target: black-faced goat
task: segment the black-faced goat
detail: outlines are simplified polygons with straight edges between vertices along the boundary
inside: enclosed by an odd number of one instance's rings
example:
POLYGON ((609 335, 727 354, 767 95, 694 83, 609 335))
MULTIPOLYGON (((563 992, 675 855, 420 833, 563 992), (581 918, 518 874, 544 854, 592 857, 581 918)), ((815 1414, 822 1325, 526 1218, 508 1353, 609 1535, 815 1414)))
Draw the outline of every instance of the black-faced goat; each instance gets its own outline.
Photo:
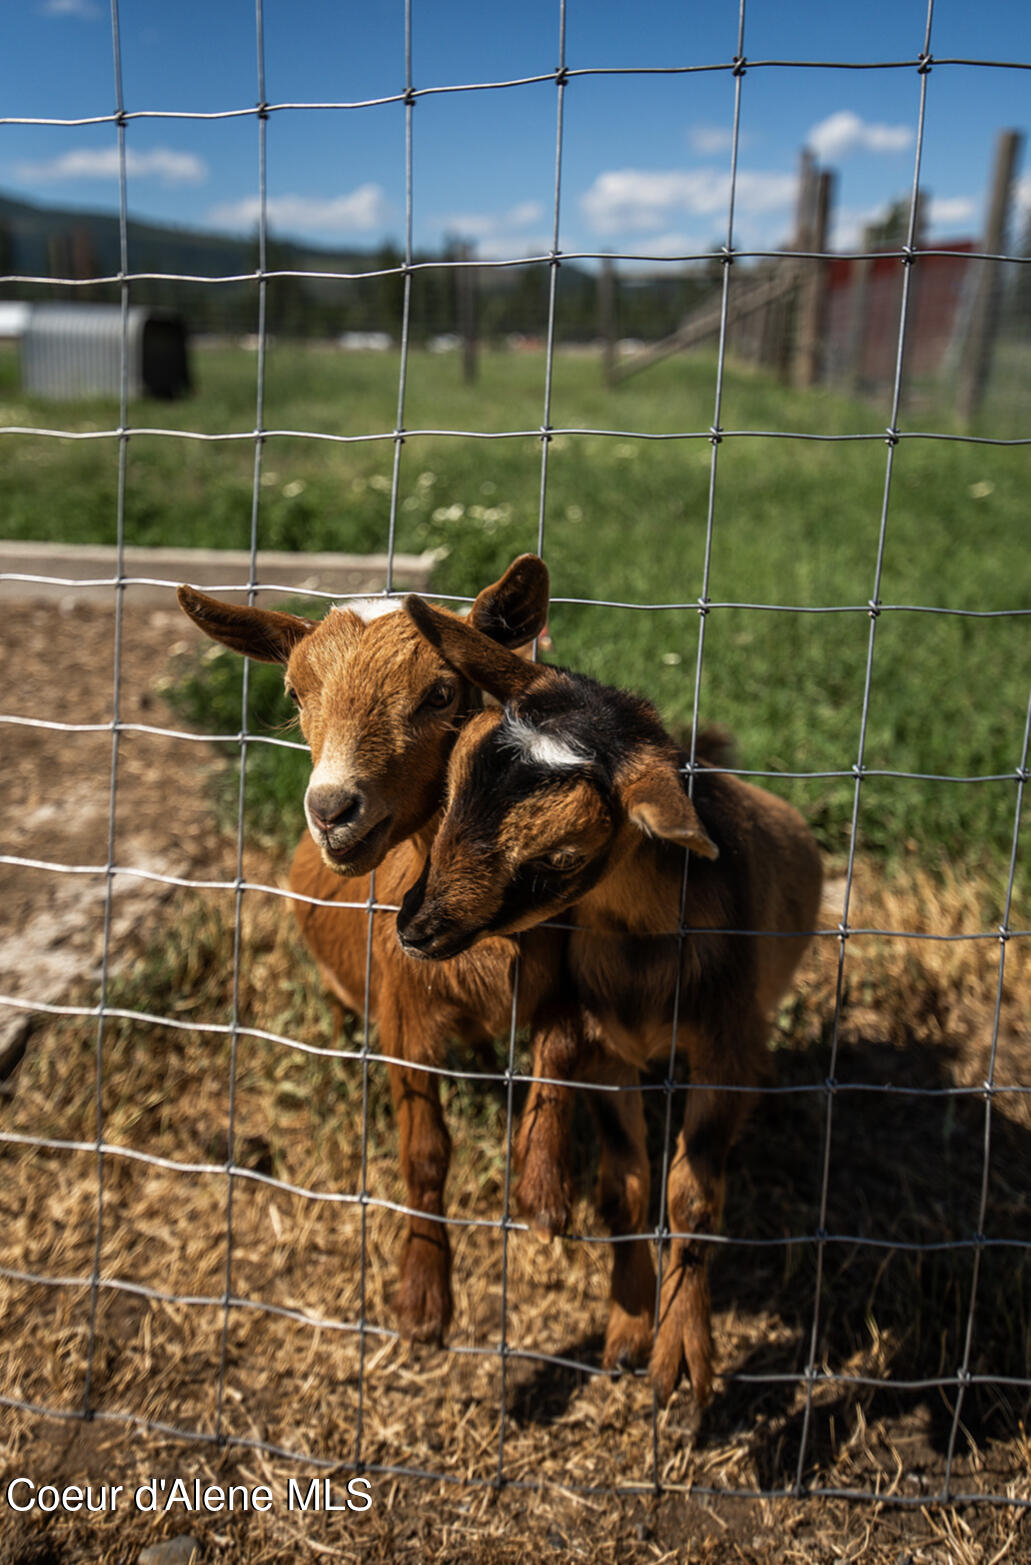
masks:
MULTIPOLYGON (((764 1071, 769 1018, 806 948, 820 901, 821 866, 818 848, 799 813, 780 799, 730 775, 700 765, 690 794, 682 776, 684 760, 647 701, 559 669, 525 664, 479 634, 414 597, 405 601, 411 620, 452 668, 505 705, 476 715, 459 735, 449 766, 446 811, 423 874, 404 900, 397 927, 405 950, 443 959, 468 950, 485 937, 531 929, 559 914, 569 926, 566 967, 581 1008, 588 1055, 579 1069, 582 1079, 632 1082, 650 1061, 671 1061, 674 1046, 689 1058, 691 1083, 668 1179, 668 1223, 674 1233, 662 1280, 650 1370, 660 1399, 668 1400, 685 1365, 700 1405, 710 1396, 714 1369, 706 1257, 723 1212, 726 1158, 764 1071)), ((649 1168, 638 1092, 600 1094, 603 1168, 608 1168, 614 1200, 642 1232, 647 1222, 649 1168)), ((650 1247, 642 1241, 615 1246, 613 1294, 627 1302, 626 1342, 631 1358, 656 1302, 650 1247)))

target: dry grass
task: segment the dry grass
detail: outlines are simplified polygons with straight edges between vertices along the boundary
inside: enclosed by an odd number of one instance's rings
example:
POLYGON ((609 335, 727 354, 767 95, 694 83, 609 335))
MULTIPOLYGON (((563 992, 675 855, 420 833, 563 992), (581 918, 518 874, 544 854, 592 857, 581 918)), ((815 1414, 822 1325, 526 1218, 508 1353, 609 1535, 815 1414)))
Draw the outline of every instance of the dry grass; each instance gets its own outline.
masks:
MULTIPOLYGON (((49 1480, 137 1483, 154 1474, 271 1485, 277 1504, 269 1515, 62 1517, 35 1526, 4 1513, 0 1561, 126 1559, 135 1545, 188 1529, 215 1556, 249 1562, 308 1557, 510 1561, 535 1553, 586 1560, 887 1560, 988 1562, 1027 1558, 1028 1528, 1009 1506, 955 1512, 920 1506, 940 1490, 953 1409, 951 1389, 903 1390, 896 1383, 951 1375, 962 1361, 973 1253, 872 1248, 864 1239, 930 1244, 976 1232, 984 1145, 984 1100, 935 1090, 984 1082, 992 1043, 999 945, 854 937, 849 943, 837 1062, 827 1229, 855 1240, 826 1247, 817 1364, 835 1374, 883 1380, 877 1388, 831 1380, 817 1385, 804 1467, 806 1484, 881 1494, 876 1504, 704 1497, 698 1491, 785 1489, 794 1483, 800 1446, 817 1246, 741 1244, 719 1250, 712 1276, 719 1360, 729 1378, 700 1425, 685 1387, 653 1426, 648 1382, 597 1375, 607 1284, 607 1247, 571 1239, 546 1247, 517 1231, 508 1240, 503 1490, 496 1491, 502 1396, 502 1236, 495 1227, 453 1230, 456 1315, 450 1347, 488 1352, 410 1350, 394 1339, 391 1303, 402 1218, 376 1205, 362 1211, 241 1177, 233 1181, 231 1289, 247 1306, 229 1312, 221 1446, 137 1431, 134 1419, 210 1436, 216 1431, 224 1315, 218 1300, 225 1286, 228 1180, 223 1172, 183 1173, 125 1157, 105 1158, 100 1275, 169 1295, 157 1300, 112 1287, 99 1292, 91 1405, 118 1418, 81 1422, 10 1412, 3 1470, 49 1480), (421 1469, 457 1483, 374 1474, 372 1512, 319 1518, 286 1511, 287 1480, 315 1470, 262 1449, 265 1444, 317 1460, 421 1469), (925 1089, 925 1096, 846 1090, 854 1084, 925 1089), (363 1286, 367 1341, 332 1324, 359 1319, 363 1286)), ((725 1228, 743 1242, 812 1234, 818 1225, 825 1092, 837 974, 837 940, 816 947, 775 1032, 777 1083, 799 1090, 764 1099, 733 1159, 725 1228)), ((361 1064, 243 1038, 237 1056, 234 1144, 238 1165, 321 1194, 359 1190, 363 1152, 361 1064)), ((226 1155, 230 1042, 218 1036, 110 1020, 103 1033, 103 1129, 107 1142, 181 1163, 218 1163, 226 1155)), ((89 1277, 96 1238, 97 1174, 93 1153, 2 1144, 0 1265, 49 1277, 89 1277)), ((121 971, 111 1001, 196 1023, 229 1019, 233 900, 210 894, 186 900, 121 971)), ((82 1407, 89 1333, 89 1289, 4 1280, 0 1394, 72 1415, 82 1407)), ((4 1112, 4 1128, 36 1137, 89 1141, 95 1136, 95 1023, 40 1021, 4 1112)), ((246 1024, 328 1044, 333 1024, 280 900, 246 896, 240 1019, 246 1024)), ((1030 1499, 1025 1390, 996 1383, 968 1390, 954 1469, 954 1491, 1030 1499)), ((448 1092, 455 1148, 448 1211, 496 1220, 504 1206, 505 1099, 500 1089, 455 1083, 448 1092)), ((1028 1377, 1031 1283, 1026 1250, 1000 1247, 983 1254, 971 1370, 987 1377, 1028 1377)), ((933 933, 984 928, 985 888, 916 876, 887 886, 859 878, 850 917, 855 924, 933 933)), ((987 1234, 1028 1243, 1031 1123, 1027 1098, 999 1093, 993 1103, 987 1234)), ((1031 1084, 1028 949, 1009 944, 995 1078, 1000 1085, 1031 1084)), ((403 1202, 383 1066, 369 1068, 366 1183, 374 1198, 403 1202)), ((599 1232, 589 1199, 592 1150, 586 1124, 577 1127, 580 1233, 599 1232)))

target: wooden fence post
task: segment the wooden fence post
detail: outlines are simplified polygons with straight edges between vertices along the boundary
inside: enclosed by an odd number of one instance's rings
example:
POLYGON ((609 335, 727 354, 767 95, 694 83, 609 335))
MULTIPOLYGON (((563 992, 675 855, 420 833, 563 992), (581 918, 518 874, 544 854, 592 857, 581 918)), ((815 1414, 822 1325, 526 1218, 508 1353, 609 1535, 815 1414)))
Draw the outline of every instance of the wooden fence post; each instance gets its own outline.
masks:
MULTIPOLYGON (((462 356, 463 378, 466 384, 474 384, 478 374, 477 310, 477 271, 466 263, 458 266, 456 279, 458 328, 462 343, 462 356)), ((460 262, 467 263, 471 258, 471 250, 464 245, 459 253, 460 262)))
POLYGON ((603 380, 606 387, 611 387, 615 380, 616 351, 615 338, 616 325, 615 316, 615 279, 614 264, 611 256, 605 255, 602 259, 597 285, 598 331, 602 346, 602 366, 603 380))
MULTIPOLYGON (((820 379, 825 355, 823 338, 829 289, 829 260, 798 261, 801 276, 797 336, 794 359, 793 376, 795 384, 801 387, 810 387, 820 379)), ((815 176, 815 188, 810 219, 807 225, 807 250, 825 255, 827 251, 834 178, 831 170, 820 170, 815 176)))
MULTIPOLYGON (((998 320, 1001 285, 1001 262, 987 260, 972 260, 968 264, 978 269, 976 284, 960 369, 957 409, 961 418, 968 421, 976 414, 981 403, 989 376, 998 320)), ((1019 130, 1005 130, 998 135, 986 230, 982 243, 985 254, 996 255, 1002 252, 1007 232, 1015 170, 1023 139, 1019 130)))

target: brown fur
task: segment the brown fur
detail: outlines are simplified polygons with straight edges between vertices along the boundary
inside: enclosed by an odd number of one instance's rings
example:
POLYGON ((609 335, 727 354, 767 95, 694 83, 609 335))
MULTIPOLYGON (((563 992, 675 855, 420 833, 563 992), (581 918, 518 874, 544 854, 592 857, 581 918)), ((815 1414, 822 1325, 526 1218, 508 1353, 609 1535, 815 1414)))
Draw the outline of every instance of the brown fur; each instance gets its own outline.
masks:
MULTIPOLYGON (((315 768, 306 798, 310 830, 300 841, 291 866, 290 887, 299 896, 337 905, 295 901, 296 917, 327 986, 344 1006, 377 1022, 398 1118, 401 1163, 411 1215, 401 1263, 397 1307, 402 1335, 423 1340, 441 1340, 452 1316, 449 1247, 443 1212, 450 1143, 441 1108, 438 1077, 424 1067, 441 1065, 448 1037, 479 1041, 509 1032, 517 941, 494 939, 444 965, 424 963, 401 951, 390 915, 373 915, 369 993, 365 993, 369 916, 361 904, 368 900, 374 872, 376 901, 395 904, 423 871, 442 801, 447 761, 456 733, 480 703, 478 691, 454 672, 400 611, 366 619, 346 609, 333 609, 322 622, 222 603, 185 586, 178 592, 182 608, 206 634, 245 655, 284 664, 287 689, 295 695, 315 768)), ((571 1197, 565 1158, 570 1089, 554 1088, 532 1093, 516 1143, 522 1170, 515 1197, 534 1223, 549 1234, 566 1225, 571 1197)), ((548 603, 547 572, 537 557, 523 556, 477 598, 469 619, 508 647, 523 646, 543 629, 548 603)), ((569 1052, 576 1019, 556 1007, 560 937, 543 930, 526 940, 520 960, 517 1020, 534 1026, 535 1051, 569 1052)))
MULTIPOLYGON (((700 769, 690 798, 678 772, 682 759, 646 703, 559 671, 540 669, 531 683, 500 648, 489 657, 493 693, 504 700, 506 672, 511 674, 511 707, 474 717, 458 740, 449 772, 448 809, 434 845, 429 872, 406 900, 398 925, 404 939, 416 944, 467 947, 484 933, 526 929, 561 912, 573 926, 566 953, 568 971, 582 1010, 585 1045, 578 1070, 584 1082, 615 1079, 630 1087, 643 1067, 686 1053, 692 1081, 668 1178, 667 1208, 672 1240, 663 1275, 651 1369, 660 1400, 668 1400, 685 1366, 700 1405, 711 1395, 713 1364, 706 1239, 718 1230, 723 1208, 726 1157, 747 1116, 751 1093, 764 1074, 770 1013, 792 977, 817 917, 821 883, 820 853, 800 815, 782 800, 735 777, 700 769), (591 734, 605 734, 614 754, 592 747, 591 734), (521 748, 521 770, 506 757, 521 748)), ((602 1143, 602 1200, 614 1232, 641 1232, 647 1219, 648 1166, 639 1093, 593 1095, 602 1143)), ((649 1346, 656 1281, 648 1246, 643 1242, 616 1245, 606 1363, 634 1360, 649 1346)), ((441 638, 457 671, 481 670, 486 661, 475 629, 449 626, 441 638)), ((436 613, 423 605, 413 618, 422 628, 436 613)))
MULTIPOLYGON (((673 1043, 672 999, 677 985, 677 943, 659 932, 676 930, 683 891, 685 927, 693 930, 739 928, 755 931, 800 931, 799 935, 687 935, 679 957, 681 992, 675 1047, 689 1058, 691 1081, 704 1085, 690 1089, 668 1179, 667 1220, 674 1237, 664 1275, 658 1329, 650 1363, 660 1401, 668 1400, 685 1365, 700 1405, 710 1396, 713 1369, 705 1235, 719 1231, 724 1198, 726 1157, 745 1120, 752 1097, 739 1089, 757 1085, 767 1069, 765 1045, 771 1012, 790 981, 817 917, 821 878, 818 851, 800 816, 779 799, 736 778, 723 778, 728 809, 718 837, 738 862, 722 869, 692 862, 683 888, 681 859, 639 838, 620 854, 612 872, 573 909, 568 963, 584 1006, 586 1036, 637 1067, 670 1060, 673 1043), (646 966, 625 936, 648 932, 654 949, 646 966)), ((641 1254, 638 1290, 645 1289, 651 1262, 641 1254)))
MULTIPOLYGON (((366 954, 370 917, 362 907, 325 907, 297 901, 294 906, 300 928, 328 987, 349 1009, 362 1016, 366 1005, 379 1028, 379 1051, 394 1062, 387 1065, 399 1128, 401 1166, 410 1209, 422 1215, 411 1217, 402 1257, 396 1306, 402 1335, 417 1340, 441 1340, 451 1320, 450 1251, 446 1226, 433 1218, 443 1217, 450 1142, 441 1107, 438 1076, 421 1067, 442 1067, 446 1044, 453 1037, 471 1045, 506 1035, 510 1026, 514 969, 520 943, 508 937, 489 940, 445 963, 422 962, 405 955, 397 943, 393 914, 373 914, 370 986, 366 995, 366 954)), ((541 1226, 563 1227, 568 1219, 570 1195, 563 1130, 569 1115, 569 1089, 542 1090, 538 1101, 528 1103, 515 1149, 521 1154, 520 1207, 541 1226)), ((551 1022, 542 1005, 557 993, 559 942, 550 931, 536 931, 522 943, 516 1013, 518 1025, 534 1024, 535 1051, 561 1049, 569 1021, 551 1022)), ((312 838, 306 834, 298 844, 290 871, 291 890, 332 903, 362 903, 370 894, 369 876, 342 878, 324 863, 312 838)), ((387 854, 375 872, 375 900, 396 904, 421 872, 433 834, 431 828, 387 854)), ((534 1074, 547 1074, 535 1053, 534 1074)))

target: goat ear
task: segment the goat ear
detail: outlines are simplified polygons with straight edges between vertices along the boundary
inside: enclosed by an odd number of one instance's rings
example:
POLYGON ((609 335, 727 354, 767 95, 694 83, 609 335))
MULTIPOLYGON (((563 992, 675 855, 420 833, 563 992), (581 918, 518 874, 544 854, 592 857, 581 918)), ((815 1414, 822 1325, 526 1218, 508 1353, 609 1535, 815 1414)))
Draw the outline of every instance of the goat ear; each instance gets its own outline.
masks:
POLYGON ((669 764, 656 763, 634 779, 623 792, 623 800, 628 820, 645 835, 654 836, 682 844, 695 854, 711 860, 718 859, 719 851, 705 829, 692 802, 683 788, 679 772, 669 764))
POLYGON ((181 609, 205 634, 240 654, 261 661, 286 664, 293 648, 313 627, 313 622, 290 614, 253 607, 233 605, 211 597, 183 584, 176 591, 181 609))
POLYGON ((438 651, 448 664, 472 683, 503 702, 520 693, 538 677, 538 669, 455 615, 437 610, 415 594, 404 599, 403 608, 423 637, 438 651))
POLYGON ((549 573, 542 559, 532 554, 524 554, 515 559, 499 580, 481 591, 470 610, 468 622, 483 634, 507 648, 514 649, 533 641, 546 627, 550 596, 549 573))

